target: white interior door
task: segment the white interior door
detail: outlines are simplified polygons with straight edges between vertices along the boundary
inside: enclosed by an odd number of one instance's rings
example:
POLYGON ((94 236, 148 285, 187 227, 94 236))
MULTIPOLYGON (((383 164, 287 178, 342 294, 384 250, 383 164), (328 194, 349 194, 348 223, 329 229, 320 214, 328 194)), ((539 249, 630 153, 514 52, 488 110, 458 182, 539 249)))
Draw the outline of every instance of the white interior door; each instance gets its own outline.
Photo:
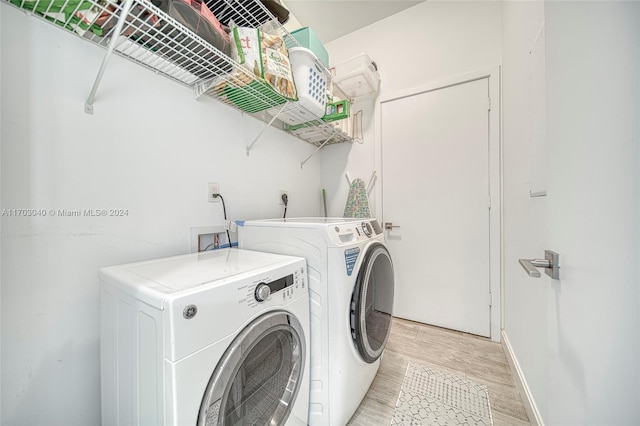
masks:
MULTIPOLYGON (((640 425, 640 284, 640 128, 637 121, 640 116, 640 50, 640 5, 636 2, 552 2, 543 3, 544 26, 539 34, 544 42, 535 42, 529 70, 521 68, 530 74, 531 98, 536 90, 541 99, 531 99, 531 117, 526 117, 527 74, 520 77, 514 49, 505 53, 505 67, 510 74, 505 83, 505 150, 505 320, 504 335, 529 407, 531 424, 564 425, 604 424, 609 425, 640 425), (518 259, 543 259, 545 248, 559 253, 559 277, 553 280, 539 267, 540 278, 531 277, 519 264, 518 259), (547 156, 526 156, 528 137, 535 138, 537 132, 542 137, 537 141, 547 156), (529 166, 533 178, 540 176, 544 185, 522 185, 521 176, 529 166), (529 136, 519 125, 529 119, 532 126, 529 136), (546 197, 529 197, 533 189, 544 190, 546 197), (593 81, 607 81, 600 86, 593 81)), ((532 44, 526 39, 520 48, 528 53, 532 44)), ((510 22, 509 27, 514 28, 519 23, 510 22)))
POLYGON ((490 231, 489 78, 478 79, 381 102, 381 147, 383 223, 391 222, 395 227, 387 231, 387 243, 394 262, 396 274, 395 316, 484 336, 490 336, 490 231))

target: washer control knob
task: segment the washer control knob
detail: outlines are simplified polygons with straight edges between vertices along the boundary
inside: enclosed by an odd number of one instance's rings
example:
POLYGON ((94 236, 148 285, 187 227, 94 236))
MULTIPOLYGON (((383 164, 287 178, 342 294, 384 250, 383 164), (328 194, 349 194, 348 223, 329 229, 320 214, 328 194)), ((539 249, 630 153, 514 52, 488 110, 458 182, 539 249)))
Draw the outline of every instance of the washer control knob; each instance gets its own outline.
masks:
POLYGON ((373 232, 373 231, 370 224, 367 222, 362 222, 362 227, 364 232, 367 237, 371 237, 373 232))
POLYGON ((263 282, 264 283, 260 283, 256 286, 255 293, 255 297, 256 301, 261 302, 265 301, 270 295, 271 291, 270 287, 265 283, 263 282))

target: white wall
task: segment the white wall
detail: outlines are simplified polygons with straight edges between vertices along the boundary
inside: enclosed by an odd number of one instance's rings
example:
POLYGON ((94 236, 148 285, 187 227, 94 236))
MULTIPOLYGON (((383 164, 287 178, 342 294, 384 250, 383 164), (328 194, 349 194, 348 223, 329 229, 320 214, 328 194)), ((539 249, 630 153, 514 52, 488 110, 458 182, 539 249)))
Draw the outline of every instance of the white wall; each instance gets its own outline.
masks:
MULTIPOLYGON (((332 66, 364 52, 378 65, 381 81, 379 97, 424 85, 431 82, 487 68, 501 63, 501 7, 499 2, 469 1, 428 1, 326 44, 332 66)), ((349 172, 353 178, 359 177, 367 181, 376 164, 376 145, 380 137, 375 132, 374 119, 380 105, 373 99, 357 100, 354 110, 364 109, 365 144, 341 144, 329 146, 322 151, 322 182, 327 191, 330 215, 342 216, 349 191, 344 172, 349 172)), ((372 194, 371 202, 377 217, 381 219, 380 193, 372 194)), ((375 189, 380 188, 380 179, 375 189)))
POLYGON ((507 2, 503 3, 504 113, 505 331, 529 389, 540 421, 545 424, 579 425, 586 424, 623 425, 640 423, 640 376, 639 259, 640 180, 639 171, 640 61, 640 5, 636 2, 552 2, 543 3, 507 2), (527 57, 538 27, 543 21, 545 25, 548 199, 528 199, 528 137, 529 113, 527 57), (561 277, 559 281, 527 278, 517 262, 518 257, 539 257, 545 248, 560 252, 561 277))
MULTIPOLYGON (((531 130, 531 92, 530 51, 544 21, 544 2, 515 2, 507 1, 503 3, 503 31, 502 42, 503 66, 502 70, 503 152, 503 213, 504 267, 503 307, 504 329, 526 377, 527 384, 535 395, 535 403, 541 412, 545 412, 548 398, 544 389, 547 378, 547 330, 545 326, 547 315, 547 293, 537 282, 527 277, 518 263, 518 258, 530 258, 541 255, 546 248, 546 217, 547 201, 545 197, 533 198, 529 197, 531 157, 529 141, 531 130)), ((535 415, 530 414, 531 421, 535 421, 535 415)))
POLYGON ((83 113, 83 106, 105 51, 2 3, 1 39, 2 141, 2 208, 75 209, 128 208, 127 217, 2 217, 2 356, 2 424, 90 425, 99 423, 99 309, 97 269, 103 266, 189 252, 189 227, 222 224, 222 205, 206 202, 207 182, 219 182, 230 220, 280 216, 283 208, 278 205, 279 189, 289 190, 289 216, 317 215, 321 213, 319 157, 312 158, 301 170, 299 162, 316 149, 275 129, 268 129, 248 158, 244 150, 263 124, 214 101, 195 101, 190 90, 115 56, 111 60, 96 99, 94 116, 83 113))
MULTIPOLYGON (((2 302, 2 245, 0 242, 0 330, 2 330, 2 308, 1 310, 2 302)), ((0 84, 0 117, 2 117, 3 105, 2 84, 0 84)), ((2 424, 2 387, 0 384, 0 424, 2 424)), ((2 126, 0 120, 0 164, 1 166, 2 151, 1 147, 2 143, 2 126)), ((2 340, 0 336, 0 374, 1 376, 2 354, 2 340)), ((2 81, 2 56, 0 53, 0 82, 2 81)), ((0 46, 2 46, 2 31, 0 31, 0 46)), ((2 198, 0 193, 0 212, 2 209, 2 198)), ((2 220, 0 220, 0 235, 2 235, 2 220)), ((0 8, 0 23, 2 20, 2 8, 0 8)), ((1 189, 2 177, 0 172, 0 187, 1 189)))
POLYGON ((640 184, 638 153, 640 147, 638 86, 640 82, 640 2, 603 1, 571 3, 550 2, 545 5, 547 94, 547 113, 549 186, 557 191, 549 196, 549 245, 565 255, 565 276, 550 294, 548 328, 554 332, 549 337, 548 424, 640 424, 640 408, 637 403, 640 395, 640 339, 638 294, 639 290, 637 257, 640 252, 638 236, 640 205, 637 189, 640 184))

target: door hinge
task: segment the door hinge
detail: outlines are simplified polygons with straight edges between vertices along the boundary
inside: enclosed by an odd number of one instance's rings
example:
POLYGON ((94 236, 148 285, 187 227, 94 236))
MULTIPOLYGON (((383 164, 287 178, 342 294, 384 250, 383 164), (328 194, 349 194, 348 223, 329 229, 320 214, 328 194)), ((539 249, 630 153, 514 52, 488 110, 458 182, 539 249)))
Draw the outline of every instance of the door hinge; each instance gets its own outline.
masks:
POLYGON ((488 296, 488 302, 489 306, 492 306, 492 293, 489 293, 488 296))
POLYGON ((488 109, 490 112, 491 108, 491 99, 489 96, 488 101, 488 109))

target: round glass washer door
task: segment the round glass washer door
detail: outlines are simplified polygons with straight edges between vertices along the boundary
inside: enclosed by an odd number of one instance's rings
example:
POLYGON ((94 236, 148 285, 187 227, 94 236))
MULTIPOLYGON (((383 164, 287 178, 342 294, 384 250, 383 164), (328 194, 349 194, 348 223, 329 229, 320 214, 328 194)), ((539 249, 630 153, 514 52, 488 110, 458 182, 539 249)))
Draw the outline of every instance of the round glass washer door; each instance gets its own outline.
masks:
POLYGON ((356 280, 351 302, 351 314, 350 318, 352 338, 363 360, 369 363, 373 363, 381 356, 386 344, 389 335, 392 316, 394 293, 394 272, 391 257, 386 247, 380 243, 373 243, 368 247, 356 280))
POLYGON ((304 370, 305 350, 305 342, 302 326, 294 316, 284 311, 274 311, 265 314, 253 321, 235 338, 218 363, 208 383, 199 412, 197 426, 270 425, 283 425, 290 414, 301 384, 304 370))

